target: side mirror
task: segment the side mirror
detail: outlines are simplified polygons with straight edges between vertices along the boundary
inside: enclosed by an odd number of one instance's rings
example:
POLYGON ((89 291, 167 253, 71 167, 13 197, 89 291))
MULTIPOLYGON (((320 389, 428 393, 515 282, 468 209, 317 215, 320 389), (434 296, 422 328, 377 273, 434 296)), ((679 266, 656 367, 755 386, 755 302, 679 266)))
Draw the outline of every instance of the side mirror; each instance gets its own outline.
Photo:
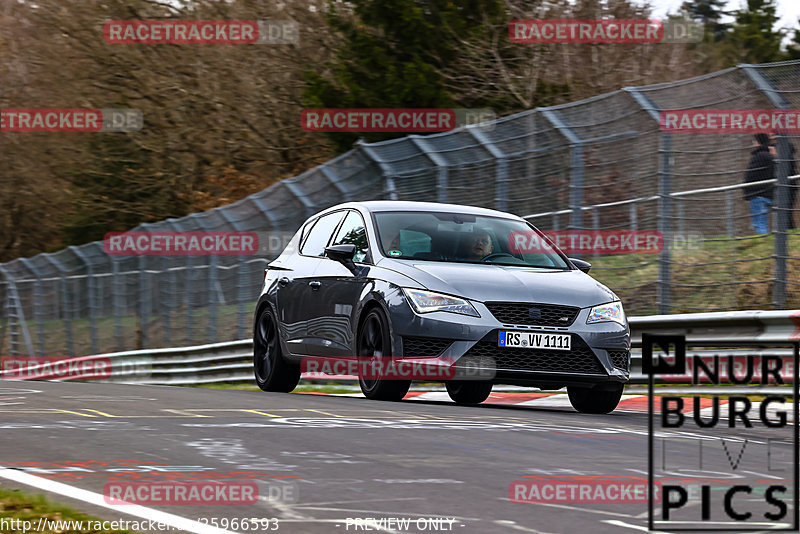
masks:
POLYGON ((582 272, 587 273, 590 271, 591 265, 590 263, 583 260, 578 259, 574 258, 568 258, 573 264, 576 267, 582 272))
POLYGON ((352 271, 355 267, 354 258, 356 250, 356 246, 353 244, 343 244, 339 245, 334 245, 330 246, 325 249, 325 254, 328 258, 341 263, 346 267, 352 271))

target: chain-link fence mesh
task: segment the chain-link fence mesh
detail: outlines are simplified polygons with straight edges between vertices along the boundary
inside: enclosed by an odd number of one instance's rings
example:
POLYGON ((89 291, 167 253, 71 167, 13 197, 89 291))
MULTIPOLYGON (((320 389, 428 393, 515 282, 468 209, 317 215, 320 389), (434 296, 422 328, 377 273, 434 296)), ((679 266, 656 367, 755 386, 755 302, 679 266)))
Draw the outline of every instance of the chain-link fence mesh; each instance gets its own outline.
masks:
POLYGON ((800 61, 760 65, 746 65, 689 80, 621 90, 575 103, 533 110, 444 134, 408 137, 374 144, 360 143, 352 150, 295 178, 287 179, 231 205, 177 219, 137 226, 136 231, 258 231, 265 242, 276 241, 256 256, 208 255, 108 255, 100 242, 0 264, 0 354, 77 355, 142 348, 190 345, 245 338, 251 334, 251 316, 266 264, 277 255, 283 242, 310 214, 343 201, 377 199, 424 200, 489 207, 525 216, 543 230, 659 230, 666 246, 657 254, 591 255, 592 274, 620 294, 629 314, 793 307, 800 305, 800 259, 794 181, 796 136, 779 134, 776 147, 776 177, 768 234, 755 235, 741 187, 752 149, 752 133, 668 133, 659 127, 659 112, 670 109, 800 109, 800 61))

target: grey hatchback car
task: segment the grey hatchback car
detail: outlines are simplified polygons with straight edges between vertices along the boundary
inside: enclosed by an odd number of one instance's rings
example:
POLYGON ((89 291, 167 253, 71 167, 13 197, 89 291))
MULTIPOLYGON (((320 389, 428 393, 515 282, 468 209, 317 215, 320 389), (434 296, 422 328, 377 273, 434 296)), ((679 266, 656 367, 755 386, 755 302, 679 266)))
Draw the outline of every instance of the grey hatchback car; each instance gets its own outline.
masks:
MULTIPOLYGON (((387 362, 422 361, 462 371, 469 361, 471 373, 442 374, 449 395, 456 403, 477 404, 487 399, 494 383, 554 390, 566 387, 573 408, 583 413, 608 413, 616 408, 630 372, 630 329, 619 297, 588 275, 589 263, 565 256, 537 229, 521 217, 484 208, 432 203, 393 201, 343 203, 312 216, 300 228, 283 251, 265 270, 263 289, 257 303, 254 324, 254 373, 257 384, 265 391, 290 392, 296 387, 306 360, 322 361, 353 358, 387 362)), ((370 399, 401 400, 409 390, 411 375, 379 375, 358 375, 362 391, 370 399)))

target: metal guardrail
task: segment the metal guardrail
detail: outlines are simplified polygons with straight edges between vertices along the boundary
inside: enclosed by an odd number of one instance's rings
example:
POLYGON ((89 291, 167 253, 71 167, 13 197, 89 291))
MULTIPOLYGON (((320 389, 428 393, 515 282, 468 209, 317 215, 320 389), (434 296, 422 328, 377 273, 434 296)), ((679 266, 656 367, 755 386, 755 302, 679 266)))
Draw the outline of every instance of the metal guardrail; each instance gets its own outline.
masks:
MULTIPOLYGON (((69 361, 110 363, 110 372, 100 381, 136 384, 169 385, 191 385, 224 382, 252 381, 252 339, 188 347, 127 351, 78 358, 69 361)), ((739 342, 751 344, 800 341, 800 310, 764 311, 743 311, 630 317, 633 349, 641 348, 641 333, 686 335, 687 343, 739 342)), ((633 350, 631 361, 631 384, 646 383, 646 376, 641 374, 641 353, 633 350)), ((725 353, 791 356, 791 350, 764 348, 752 350, 729 350, 725 353)), ((708 349, 689 353, 708 353, 708 349)), ((0 366, 1 378, 5 366, 0 366)), ((7 357, 25 359, 29 357, 7 357)), ((330 377, 323 380, 334 380, 330 377)))

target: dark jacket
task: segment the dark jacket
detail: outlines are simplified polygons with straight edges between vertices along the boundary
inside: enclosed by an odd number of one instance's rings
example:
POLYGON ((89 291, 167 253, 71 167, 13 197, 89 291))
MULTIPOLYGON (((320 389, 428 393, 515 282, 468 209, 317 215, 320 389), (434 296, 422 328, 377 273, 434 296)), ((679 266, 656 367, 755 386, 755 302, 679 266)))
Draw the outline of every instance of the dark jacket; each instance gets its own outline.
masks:
MULTIPOLYGON (((767 146, 761 145, 753 150, 751 154, 751 158, 744 182, 748 183, 771 179, 775 177, 775 170, 774 159, 767 146)), ((746 201, 756 197, 765 197, 772 200, 774 184, 763 184, 754 186, 745 187, 743 191, 746 201)))

